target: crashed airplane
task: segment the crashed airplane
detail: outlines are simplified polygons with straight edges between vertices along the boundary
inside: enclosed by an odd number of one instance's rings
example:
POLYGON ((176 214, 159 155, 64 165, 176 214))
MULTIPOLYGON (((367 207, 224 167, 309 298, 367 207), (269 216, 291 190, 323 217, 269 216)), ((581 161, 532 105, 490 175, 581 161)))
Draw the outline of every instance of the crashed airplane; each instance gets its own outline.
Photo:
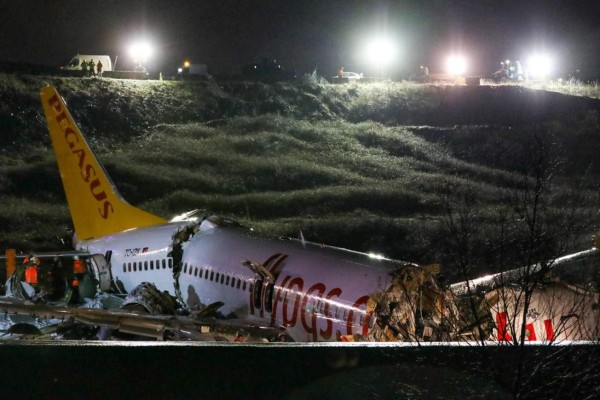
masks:
MULTIPOLYGON (((458 286, 451 290, 441 289, 436 282, 436 266, 421 267, 415 264, 294 239, 265 237, 230 220, 214 216, 200 217, 193 211, 169 221, 128 204, 122 197, 87 143, 55 87, 48 86, 41 90, 41 99, 75 230, 73 252, 35 255, 54 267, 54 288, 52 296, 23 282, 24 268, 18 265, 7 283, 7 296, 0 300, 0 308, 7 313, 71 322, 103 328, 96 338, 108 338, 113 331, 155 339, 236 340, 242 329, 264 339, 273 334, 280 340, 293 341, 450 341, 478 339, 501 341, 521 337, 516 326, 510 337, 505 331, 512 317, 520 312, 518 301, 487 301, 486 315, 495 322, 484 333, 480 323, 476 329, 464 322, 457 299, 471 291, 458 286), (102 297, 113 300, 113 305, 90 305, 89 299, 102 297), (75 269, 56 279, 64 271, 63 260, 72 260, 75 269)), ((560 328, 561 313, 546 309, 530 315, 543 322, 546 335, 528 336, 528 340, 552 341, 557 338, 594 340, 598 332, 579 333, 560 328)), ((597 318, 598 293, 586 293, 580 318, 587 326, 597 318)), ((15 254, 6 257, 17 265, 15 254)))

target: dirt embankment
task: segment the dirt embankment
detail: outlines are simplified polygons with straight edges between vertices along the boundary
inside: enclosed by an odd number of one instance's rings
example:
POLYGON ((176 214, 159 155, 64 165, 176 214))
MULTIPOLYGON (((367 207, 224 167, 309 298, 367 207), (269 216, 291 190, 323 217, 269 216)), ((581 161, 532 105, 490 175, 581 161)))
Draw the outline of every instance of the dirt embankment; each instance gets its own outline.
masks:
POLYGON ((48 145, 45 124, 38 96, 40 87, 50 84, 56 86, 68 103, 77 122, 93 140, 99 137, 121 140, 136 136, 159 124, 198 122, 212 124, 221 123, 235 117, 274 114, 315 121, 324 120, 342 120, 352 122, 374 121, 389 125, 416 125, 447 126, 469 124, 488 124, 506 126, 557 120, 568 120, 581 118, 600 109, 600 100, 527 89, 517 86, 441 86, 404 83, 349 85, 318 85, 289 83, 229 82, 204 81, 200 82, 144 81, 105 79, 84 79, 5 74, 0 74, 0 148, 5 151, 17 149, 37 143, 48 145))

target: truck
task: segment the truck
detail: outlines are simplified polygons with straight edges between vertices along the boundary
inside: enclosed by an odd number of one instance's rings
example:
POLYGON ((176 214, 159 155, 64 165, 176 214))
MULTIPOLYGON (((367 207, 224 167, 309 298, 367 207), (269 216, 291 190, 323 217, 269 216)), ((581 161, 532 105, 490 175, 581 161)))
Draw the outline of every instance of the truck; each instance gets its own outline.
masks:
POLYGON ((186 60, 177 71, 180 78, 188 77, 191 78, 206 78, 209 76, 208 69, 206 64, 193 64, 186 60))

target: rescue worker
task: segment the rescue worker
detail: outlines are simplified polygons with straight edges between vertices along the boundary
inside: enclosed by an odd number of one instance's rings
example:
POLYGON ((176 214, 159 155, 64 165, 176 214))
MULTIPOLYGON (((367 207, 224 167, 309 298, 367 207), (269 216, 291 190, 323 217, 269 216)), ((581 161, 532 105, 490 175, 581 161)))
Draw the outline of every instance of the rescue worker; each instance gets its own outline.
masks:
POLYGON ((83 60, 81 64, 82 74, 83 77, 86 77, 88 74, 88 65, 87 61, 83 60))
POLYGON ((247 334, 242 328, 241 330, 237 332, 236 339, 235 337, 234 342, 238 343, 242 343, 247 341, 247 334))
POLYGON ((40 263, 39 259, 31 255, 24 259, 23 263, 25 267, 25 282, 31 285, 31 286, 36 287, 38 283, 38 267, 40 263))
POLYGON ((77 256, 74 256, 73 263, 73 278, 71 282, 72 294, 70 303, 78 303, 82 300, 82 296, 80 294, 80 280, 82 280, 84 275, 86 271, 85 261, 81 259, 77 256))
POLYGON ((93 59, 90 59, 89 64, 88 62, 89 69, 89 73, 90 77, 95 76, 96 74, 95 65, 96 67, 95 63, 93 59))
POLYGON ((102 65, 101 61, 100 59, 96 65, 97 76, 100 77, 102 77, 103 67, 103 63, 102 65))

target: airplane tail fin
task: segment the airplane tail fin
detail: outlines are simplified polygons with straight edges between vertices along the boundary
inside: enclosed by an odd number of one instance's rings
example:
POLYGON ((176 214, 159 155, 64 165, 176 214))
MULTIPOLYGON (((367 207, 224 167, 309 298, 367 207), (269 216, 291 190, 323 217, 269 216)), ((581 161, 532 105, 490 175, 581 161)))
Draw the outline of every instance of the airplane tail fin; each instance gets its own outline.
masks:
POLYGON ((133 206, 126 202, 121 196, 106 172, 93 153, 69 112, 64 101, 53 86, 47 86, 42 89, 40 93, 49 131, 61 176, 71 215, 78 239, 83 240, 108 235, 128 229, 153 225, 166 222, 165 220, 133 206))

